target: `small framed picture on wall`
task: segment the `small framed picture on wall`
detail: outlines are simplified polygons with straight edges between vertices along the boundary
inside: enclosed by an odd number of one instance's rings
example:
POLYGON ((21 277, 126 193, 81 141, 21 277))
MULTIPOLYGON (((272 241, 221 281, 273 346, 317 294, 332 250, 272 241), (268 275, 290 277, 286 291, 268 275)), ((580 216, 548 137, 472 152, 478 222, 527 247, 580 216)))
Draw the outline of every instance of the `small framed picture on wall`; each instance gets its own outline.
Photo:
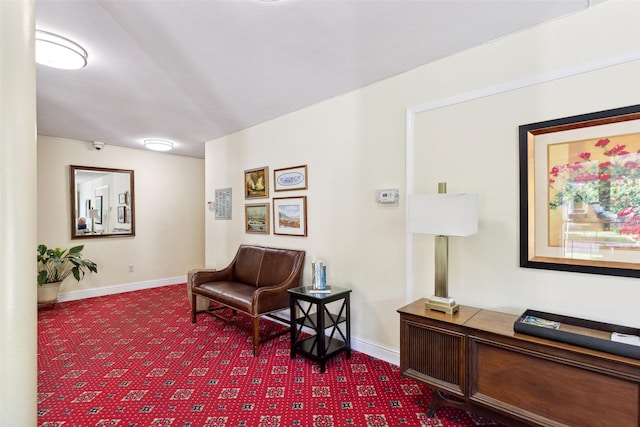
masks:
POLYGON ((274 169, 274 191, 307 190, 307 166, 304 165, 279 169, 274 169))
POLYGON ((273 198, 274 223, 274 234, 281 235, 307 236, 306 196, 299 197, 273 198))
POLYGON ((268 166, 244 171, 245 199, 254 198, 264 198, 269 196, 268 187, 268 166))
POLYGON ((269 234, 269 203, 265 203, 261 204, 249 204, 245 205, 245 231, 248 233, 265 234, 269 234))

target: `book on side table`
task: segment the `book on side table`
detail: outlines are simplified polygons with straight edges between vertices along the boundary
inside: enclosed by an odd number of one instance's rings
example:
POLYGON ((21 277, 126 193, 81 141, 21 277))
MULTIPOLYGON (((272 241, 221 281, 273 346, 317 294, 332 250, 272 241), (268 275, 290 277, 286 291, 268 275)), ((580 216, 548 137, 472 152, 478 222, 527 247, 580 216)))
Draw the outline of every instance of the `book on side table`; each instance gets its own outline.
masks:
POLYGON ((310 288, 309 293, 323 294, 330 293, 331 293, 331 287, 329 286, 324 287, 326 288, 320 289, 318 287, 318 289, 311 287, 311 290, 310 288))

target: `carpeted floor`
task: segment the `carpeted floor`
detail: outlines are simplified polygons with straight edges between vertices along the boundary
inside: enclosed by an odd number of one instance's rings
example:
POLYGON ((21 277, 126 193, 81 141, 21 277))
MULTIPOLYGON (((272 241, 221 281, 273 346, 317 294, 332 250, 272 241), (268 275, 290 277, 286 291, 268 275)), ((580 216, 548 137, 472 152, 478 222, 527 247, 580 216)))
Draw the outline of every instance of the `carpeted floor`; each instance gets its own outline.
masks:
MULTIPOLYGON (((189 305, 184 284, 65 303, 39 310, 38 377, 38 426, 117 426, 226 427, 343 426, 469 426, 498 425, 491 421, 453 408, 441 408, 434 419, 426 417, 431 391, 417 382, 400 378, 398 367, 356 351, 347 361, 343 353, 327 362, 327 372, 322 375, 317 364, 302 357, 290 359, 288 334, 262 344, 260 357, 253 357, 250 335, 225 322, 204 314, 200 315, 196 324, 191 324, 189 305)), ((270 321, 262 321, 262 327, 271 330, 282 326, 270 321)))

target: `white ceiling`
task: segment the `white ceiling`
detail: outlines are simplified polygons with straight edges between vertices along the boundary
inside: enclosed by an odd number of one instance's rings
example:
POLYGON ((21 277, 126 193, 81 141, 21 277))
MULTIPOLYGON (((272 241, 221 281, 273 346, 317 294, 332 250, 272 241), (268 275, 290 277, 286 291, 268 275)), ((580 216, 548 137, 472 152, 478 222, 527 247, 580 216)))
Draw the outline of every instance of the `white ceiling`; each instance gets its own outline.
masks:
POLYGON ((37 109, 39 134, 85 141, 101 141, 108 145, 142 148, 142 140, 151 137, 175 141, 173 153, 204 158, 204 142, 260 123, 508 34, 587 8, 598 0, 403 0, 284 0, 269 2, 254 0, 36 0, 36 28, 62 35, 79 43, 89 52, 88 65, 81 70, 65 71, 37 65, 37 109))

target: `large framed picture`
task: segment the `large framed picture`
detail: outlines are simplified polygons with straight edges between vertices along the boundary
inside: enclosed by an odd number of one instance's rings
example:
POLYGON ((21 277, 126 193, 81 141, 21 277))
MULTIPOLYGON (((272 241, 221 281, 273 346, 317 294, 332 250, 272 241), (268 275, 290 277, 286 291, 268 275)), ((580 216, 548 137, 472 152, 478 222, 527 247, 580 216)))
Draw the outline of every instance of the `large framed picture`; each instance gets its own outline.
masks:
POLYGON ((273 198, 273 210, 274 220, 273 222, 274 234, 281 235, 307 236, 306 196, 297 197, 273 198))
POLYGON ((523 267, 633 277, 640 277, 640 104, 627 107, 519 126, 520 156, 520 265, 523 267))
POLYGON ((269 234, 269 203, 264 203, 262 204, 249 204, 245 205, 245 231, 248 233, 269 234))
POLYGON ((292 167, 279 169, 274 169, 274 191, 302 190, 307 189, 307 166, 305 165, 292 167))
POLYGON ((268 167, 265 166, 260 168, 252 169, 244 171, 245 199, 256 198, 264 198, 269 196, 268 187, 268 167))

